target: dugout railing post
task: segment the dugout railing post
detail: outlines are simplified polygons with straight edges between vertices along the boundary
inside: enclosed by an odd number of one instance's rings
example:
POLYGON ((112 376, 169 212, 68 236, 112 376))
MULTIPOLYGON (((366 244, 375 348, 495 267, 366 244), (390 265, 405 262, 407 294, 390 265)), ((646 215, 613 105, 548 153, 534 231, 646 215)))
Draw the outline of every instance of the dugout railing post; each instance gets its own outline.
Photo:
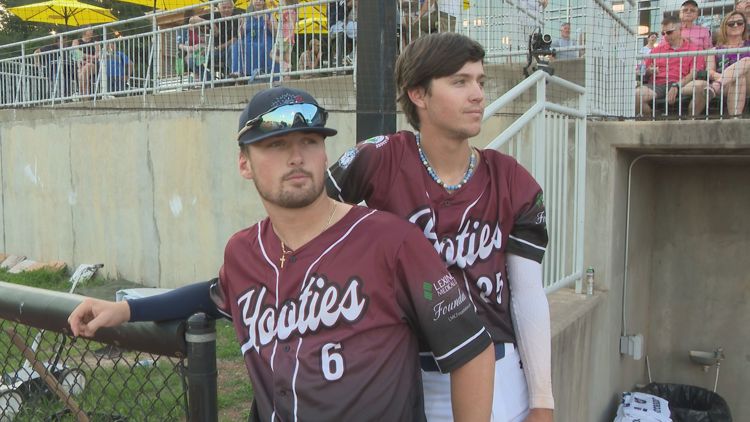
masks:
POLYGON ((197 313, 189 318, 185 335, 188 363, 186 373, 188 381, 189 422, 216 422, 218 418, 217 383, 216 338, 215 321, 202 313, 197 313))

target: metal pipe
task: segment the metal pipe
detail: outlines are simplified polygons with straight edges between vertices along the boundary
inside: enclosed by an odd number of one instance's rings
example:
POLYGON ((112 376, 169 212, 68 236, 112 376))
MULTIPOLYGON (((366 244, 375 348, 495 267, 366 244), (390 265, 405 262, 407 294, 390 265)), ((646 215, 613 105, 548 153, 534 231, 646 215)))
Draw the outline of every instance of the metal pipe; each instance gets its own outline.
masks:
MULTIPOLYGON (((70 328, 66 320, 75 307, 81 303, 84 297, 72 294, 12 284, 0 281, 0 289, 3 293, 0 297, 0 318, 21 323, 35 328, 53 331, 70 335, 70 328)), ((99 329, 92 340, 124 348, 162 355, 177 357, 185 356, 185 346, 182 340, 184 327, 182 321, 172 321, 163 323, 143 322, 128 323, 117 327, 99 329)))
POLYGON ((188 319, 185 337, 187 348, 188 364, 187 369, 189 414, 187 419, 191 422, 214 422, 218 421, 216 342, 215 320, 209 318, 203 313, 196 313, 188 319))
POLYGON ((717 389, 719 375, 720 369, 720 363, 721 362, 717 361, 716 366, 716 370, 715 381, 713 389, 714 394, 715 393, 717 389))

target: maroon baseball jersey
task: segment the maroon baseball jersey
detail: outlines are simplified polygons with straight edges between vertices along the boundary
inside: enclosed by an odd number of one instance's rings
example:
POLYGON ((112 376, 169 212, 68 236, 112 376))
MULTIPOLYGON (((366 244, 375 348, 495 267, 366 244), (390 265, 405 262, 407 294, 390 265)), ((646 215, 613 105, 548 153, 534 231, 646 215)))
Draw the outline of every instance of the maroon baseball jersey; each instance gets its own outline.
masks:
POLYGON ((425 419, 418 354, 422 345, 433 351, 442 371, 450 371, 469 361, 491 344, 490 338, 474 311, 465 289, 452 276, 416 227, 391 214, 356 206, 339 221, 308 243, 287 255, 282 269, 280 264, 281 244, 268 219, 235 234, 228 242, 220 276, 221 310, 231 315, 252 382, 261 420, 364 421, 368 420, 419 421, 425 419))
POLYGON ((546 219, 541 188, 527 171, 511 157, 492 150, 479 150, 481 158, 473 175, 464 186, 453 193, 448 192, 431 178, 420 159, 414 133, 403 131, 392 135, 375 137, 359 144, 345 153, 329 170, 327 184, 328 195, 352 203, 357 203, 363 200, 371 207, 395 213, 420 227, 424 235, 439 253, 455 278, 466 285, 478 314, 490 333, 494 342, 516 342, 509 305, 509 292, 506 275, 506 252, 541 262, 547 243, 546 219))

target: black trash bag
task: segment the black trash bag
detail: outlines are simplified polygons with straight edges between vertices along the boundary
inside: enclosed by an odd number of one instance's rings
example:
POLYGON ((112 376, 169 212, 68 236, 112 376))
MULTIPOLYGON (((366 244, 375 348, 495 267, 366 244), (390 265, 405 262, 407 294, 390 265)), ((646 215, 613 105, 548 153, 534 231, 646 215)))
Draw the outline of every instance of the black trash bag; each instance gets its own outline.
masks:
POLYGON ((672 420, 676 422, 732 422, 731 412, 725 400, 718 394, 700 387, 682 384, 650 383, 638 391, 660 397, 668 401, 672 420))

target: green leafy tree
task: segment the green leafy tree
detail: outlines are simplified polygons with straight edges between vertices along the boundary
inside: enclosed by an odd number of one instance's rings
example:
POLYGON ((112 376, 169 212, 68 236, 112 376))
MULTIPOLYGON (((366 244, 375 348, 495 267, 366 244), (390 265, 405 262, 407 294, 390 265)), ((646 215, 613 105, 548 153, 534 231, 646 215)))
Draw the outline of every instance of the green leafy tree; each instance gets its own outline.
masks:
MULTIPOLYGON (((6 10, 7 8, 40 2, 46 0, 0 0, 0 46, 24 40, 30 40, 48 35, 53 31, 60 33, 76 28, 68 28, 63 25, 56 25, 24 21, 6 10)), ((113 0, 92 1, 88 0, 89 4, 111 9, 114 16, 119 20, 124 20, 136 17, 143 16, 145 12, 150 12, 149 8, 129 3, 113 0)), ((143 22, 119 25, 115 29, 121 33, 131 34, 150 30, 150 24, 143 22)))
POLYGON ((13 7, 33 3, 33 0, 2 0, 0 3, 1 12, 0 10, 0 45, 4 45, 23 40, 31 39, 49 34, 50 27, 34 23, 26 22, 17 17, 6 10, 9 7, 13 7))

